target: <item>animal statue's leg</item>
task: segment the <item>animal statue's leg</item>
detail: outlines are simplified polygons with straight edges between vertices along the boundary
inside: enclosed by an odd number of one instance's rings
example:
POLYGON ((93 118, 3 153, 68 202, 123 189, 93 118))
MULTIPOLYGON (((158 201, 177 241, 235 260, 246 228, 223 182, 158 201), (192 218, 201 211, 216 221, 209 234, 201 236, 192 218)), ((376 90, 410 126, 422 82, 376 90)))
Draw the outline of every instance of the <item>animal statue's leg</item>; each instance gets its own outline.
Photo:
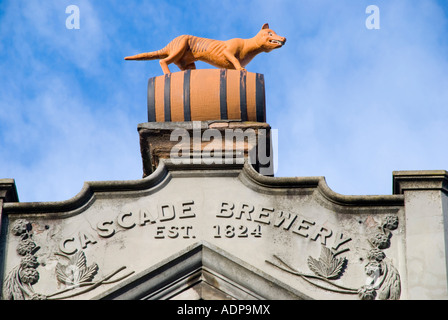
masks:
POLYGON ((178 45, 177 48, 170 52, 169 56, 159 61, 160 64, 164 73, 165 74, 170 73, 170 71, 168 67, 168 64, 175 62, 175 63, 179 61, 182 57, 186 50, 188 45, 188 41, 185 37, 178 45))
POLYGON ((162 60, 159 61, 159 62, 163 71, 164 74, 169 74, 170 72, 170 71, 166 62, 162 60))
POLYGON ((178 68, 182 71, 192 69, 196 69, 196 66, 194 62, 187 62, 183 60, 179 62, 174 62, 178 68))
POLYGON ((184 67, 184 70, 188 70, 188 69, 192 70, 196 69, 196 66, 194 62, 193 62, 189 64, 184 67))
POLYGON ((233 64, 236 70, 245 70, 241 65, 238 59, 231 53, 227 50, 224 50, 223 53, 228 60, 233 64))

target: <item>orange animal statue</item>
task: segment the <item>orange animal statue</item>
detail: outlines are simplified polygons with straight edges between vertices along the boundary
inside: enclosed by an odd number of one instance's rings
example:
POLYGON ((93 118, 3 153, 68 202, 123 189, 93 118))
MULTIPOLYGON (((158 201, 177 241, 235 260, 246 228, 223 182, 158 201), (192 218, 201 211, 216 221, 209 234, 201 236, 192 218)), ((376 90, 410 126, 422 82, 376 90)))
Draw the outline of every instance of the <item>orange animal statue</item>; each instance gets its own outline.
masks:
POLYGON ((286 38, 280 36, 270 29, 268 24, 266 23, 254 38, 246 39, 236 38, 225 41, 216 40, 187 35, 182 35, 175 38, 164 48, 157 51, 139 54, 132 56, 125 57, 125 60, 149 60, 160 59, 160 64, 165 75, 170 73, 168 66, 171 62, 178 66, 180 70, 196 69, 195 61, 203 61, 219 68, 242 70, 256 55, 262 52, 268 52, 281 47, 285 44, 286 38))

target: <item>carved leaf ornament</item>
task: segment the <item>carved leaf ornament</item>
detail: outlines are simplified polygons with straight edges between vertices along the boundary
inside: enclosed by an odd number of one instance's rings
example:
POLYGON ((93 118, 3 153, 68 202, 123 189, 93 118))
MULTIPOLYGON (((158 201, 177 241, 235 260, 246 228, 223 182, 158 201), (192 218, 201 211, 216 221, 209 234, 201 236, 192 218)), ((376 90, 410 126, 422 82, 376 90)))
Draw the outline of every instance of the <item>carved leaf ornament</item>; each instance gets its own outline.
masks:
POLYGON ((84 251, 78 251, 71 257, 56 253, 55 254, 62 256, 69 261, 67 264, 57 263, 55 270, 57 281, 66 287, 60 291, 46 295, 35 292, 33 286, 39 279, 39 272, 36 270, 39 264, 35 255, 39 247, 33 240, 32 225, 27 221, 23 219, 17 219, 12 227, 12 233, 21 238, 17 247, 17 253, 22 256, 21 262, 8 273, 5 279, 3 287, 3 299, 8 300, 58 300, 70 298, 86 293, 102 285, 107 284, 115 283, 124 279, 135 272, 132 271, 118 278, 111 279, 127 267, 124 266, 105 276, 100 280, 93 282, 95 276, 98 272, 99 268, 95 262, 88 267, 86 257, 84 251), (68 292, 72 292, 67 295, 63 296, 63 294, 68 292), (87 288, 79 290, 82 286, 87 288))
POLYGON ((79 251, 70 259, 70 263, 68 265, 64 265, 60 263, 57 263, 56 268, 56 272, 57 280, 62 283, 68 285, 79 285, 85 283, 91 282, 98 271, 98 265, 95 263, 88 267, 85 255, 83 251, 79 251))
POLYGON ((311 271, 313 271, 316 275, 321 276, 327 279, 335 279, 339 278, 340 274, 341 274, 346 263, 346 258, 336 258, 330 249, 324 246, 322 246, 321 254, 318 261, 310 256, 308 259, 308 265, 311 271))
POLYGON ((332 281, 338 279, 342 274, 346 266, 347 262, 346 258, 336 258, 332 250, 322 245, 319 260, 309 256, 307 261, 309 269, 315 274, 306 274, 298 270, 291 266, 278 256, 273 256, 280 262, 265 261, 279 269, 300 277, 308 283, 325 290, 342 294, 357 294, 361 300, 373 300, 377 298, 381 300, 396 300, 400 299, 401 291, 401 282, 399 273, 390 260, 386 256, 383 250, 389 248, 390 244, 391 230, 395 230, 398 226, 398 217, 394 216, 386 216, 379 228, 380 231, 373 236, 369 241, 372 247, 367 256, 368 262, 365 266, 365 272, 368 277, 366 283, 357 289, 342 286, 332 281))

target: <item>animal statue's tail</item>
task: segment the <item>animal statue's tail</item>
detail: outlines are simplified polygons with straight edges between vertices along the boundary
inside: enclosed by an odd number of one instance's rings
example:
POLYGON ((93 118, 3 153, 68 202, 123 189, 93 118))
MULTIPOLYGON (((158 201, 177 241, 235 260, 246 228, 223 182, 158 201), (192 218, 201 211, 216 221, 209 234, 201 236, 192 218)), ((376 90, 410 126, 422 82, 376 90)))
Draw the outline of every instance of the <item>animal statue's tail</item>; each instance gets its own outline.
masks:
POLYGON ((160 59, 164 58, 168 56, 165 49, 161 49, 163 50, 160 50, 152 52, 143 53, 132 56, 128 56, 123 59, 127 60, 149 60, 160 59))

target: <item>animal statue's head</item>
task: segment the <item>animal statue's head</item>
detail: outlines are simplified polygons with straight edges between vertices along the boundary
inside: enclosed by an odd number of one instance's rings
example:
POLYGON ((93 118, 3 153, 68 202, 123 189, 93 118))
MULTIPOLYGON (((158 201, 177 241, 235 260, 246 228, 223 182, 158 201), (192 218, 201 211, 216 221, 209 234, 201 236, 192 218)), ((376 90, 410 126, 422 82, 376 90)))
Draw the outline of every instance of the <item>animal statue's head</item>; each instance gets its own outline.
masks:
POLYGON ((265 52, 269 52, 273 50, 281 47, 285 44, 286 40, 286 38, 278 35, 271 29, 269 28, 269 24, 265 23, 262 27, 261 29, 255 37, 256 38, 256 42, 265 52))

